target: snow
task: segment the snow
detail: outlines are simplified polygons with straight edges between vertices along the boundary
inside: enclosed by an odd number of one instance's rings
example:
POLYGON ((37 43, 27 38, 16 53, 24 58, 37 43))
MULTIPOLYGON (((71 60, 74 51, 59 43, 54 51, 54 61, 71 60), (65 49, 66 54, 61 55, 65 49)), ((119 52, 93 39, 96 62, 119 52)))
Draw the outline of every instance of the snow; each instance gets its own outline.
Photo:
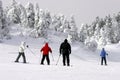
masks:
POLYGON ((71 65, 70 67, 64 66, 62 64, 62 58, 61 56, 58 65, 55 65, 59 56, 59 48, 60 44, 66 37, 66 35, 62 34, 63 33, 49 31, 49 36, 48 40, 47 40, 43 38, 31 38, 27 36, 23 37, 24 36, 19 36, 20 28, 18 31, 18 26, 14 27, 14 25, 11 29, 11 32, 12 38, 8 40, 2 40, 2 43, 0 43, 0 80, 119 80, 120 68, 119 69, 120 63, 120 56, 119 52, 120 48, 120 44, 108 45, 105 48, 109 54, 107 58, 108 62, 108 66, 101 66, 100 63, 100 46, 96 52, 89 51, 86 47, 84 47, 82 43, 74 42, 76 43, 71 43, 72 49, 72 54, 70 55, 71 65), (45 65, 40 65, 41 56, 40 49, 44 44, 45 41, 49 41, 49 45, 52 47, 54 60, 53 62, 52 57, 50 53, 50 57, 51 65, 47 65, 45 61, 45 65), (20 58, 20 62, 22 63, 14 63, 14 62, 18 55, 18 48, 20 44, 21 41, 25 40, 28 45, 29 45, 29 49, 26 49, 25 53, 26 57, 26 60, 30 63, 26 64, 23 64, 22 62, 22 58, 20 58))

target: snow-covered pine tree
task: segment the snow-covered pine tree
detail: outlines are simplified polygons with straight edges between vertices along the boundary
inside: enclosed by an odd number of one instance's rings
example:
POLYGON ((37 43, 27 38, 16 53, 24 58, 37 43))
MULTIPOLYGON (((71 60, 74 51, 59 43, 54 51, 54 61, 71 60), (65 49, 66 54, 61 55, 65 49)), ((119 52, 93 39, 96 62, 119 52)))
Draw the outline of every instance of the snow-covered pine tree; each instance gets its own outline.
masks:
POLYGON ((35 14, 35 24, 34 25, 35 29, 38 29, 38 25, 37 27, 40 17, 40 12, 39 14, 40 10, 38 3, 36 3, 36 7, 35 14))
POLYGON ((62 26, 61 17, 62 14, 54 14, 52 17, 52 29, 56 30, 54 31, 59 31, 60 27, 62 26))
POLYGON ((70 18, 69 24, 70 28, 70 31, 68 35, 71 35, 72 36, 71 41, 77 41, 78 39, 78 34, 76 25, 75 20, 73 14, 70 18))
POLYGON ((64 30, 63 32, 68 34, 69 33, 71 28, 70 29, 69 22, 65 16, 65 18, 63 22, 63 26, 64 30))
POLYGON ((26 6, 26 10, 28 23, 27 24, 29 28, 34 28, 35 20, 35 15, 34 8, 33 4, 29 2, 26 6))
POLYGON ((72 36, 68 34, 67 39, 69 43, 72 43, 72 36))
POLYGON ((99 25, 100 24, 96 24, 95 30, 94 33, 95 40, 99 41, 100 36, 101 37, 100 33, 100 29, 101 29, 99 25))
POLYGON ((41 9, 40 10, 40 18, 38 24, 39 29, 37 30, 39 38, 40 37, 45 37, 46 39, 47 35, 47 31, 46 28, 47 30, 45 23, 46 23, 45 20, 45 11, 41 9))
POLYGON ((100 34, 101 36, 98 42, 99 45, 101 45, 105 46, 107 44, 106 37, 106 33, 104 29, 104 28, 103 26, 100 30, 100 34))
POLYGON ((21 11, 20 11, 18 3, 14 0, 12 1, 12 5, 7 9, 7 16, 9 19, 11 24, 12 23, 16 23, 14 24, 20 23, 20 16, 19 16, 21 13, 21 11))
POLYGON ((47 38, 47 32, 48 26, 47 25, 49 24, 46 24, 46 19, 45 10, 44 12, 41 8, 40 10, 39 15, 39 20, 37 24, 36 25, 35 32, 34 32, 36 35, 36 37, 42 37, 47 38))
MULTIPOLYGON (((114 43, 118 43, 120 40, 120 34, 119 36, 120 32, 120 24, 119 20, 120 18, 118 18, 116 20, 116 15, 114 13, 112 20, 112 28, 114 33, 112 34, 114 34, 113 39, 112 43, 113 42, 114 43)), ((118 12, 117 17, 118 17, 118 13, 119 14, 118 12)))
POLYGON ((40 14, 40 19, 45 19, 45 11, 42 9, 40 9, 39 16, 40 14))
POLYGON ((45 26, 45 21, 40 19, 38 23, 38 25, 39 29, 37 31, 38 37, 42 37, 47 38, 47 34, 48 36, 47 32, 47 28, 45 26))
POLYGON ((85 43, 86 47, 92 51, 95 51, 97 49, 98 45, 96 41, 95 42, 94 37, 90 37, 88 36, 85 40, 84 45, 85 43))
POLYGON ((105 38, 107 42, 107 44, 112 43, 113 42, 113 38, 114 34, 112 27, 112 18, 109 16, 111 15, 107 16, 106 17, 106 24, 104 26, 104 30, 106 35, 105 38))
MULTIPOLYGON (((9 31, 7 26, 9 26, 7 24, 6 15, 4 11, 3 12, 2 1, 0 0, 0 38, 2 38, 8 35, 9 31)), ((8 38, 8 37, 7 36, 7 38, 8 38)))
POLYGON ((87 24, 85 25, 86 24, 81 24, 80 30, 78 35, 80 43, 81 42, 85 42, 85 40, 87 37, 87 31, 88 25, 87 24))
POLYGON ((45 12, 45 24, 46 28, 49 28, 51 24, 52 21, 50 12, 47 10, 45 12))
POLYGON ((60 14, 60 25, 57 31, 63 32, 65 28, 64 22, 65 20, 65 16, 62 14, 60 14))
POLYGON ((116 21, 119 23, 120 23, 120 12, 115 16, 114 16, 116 21))
POLYGON ((19 8, 21 12, 20 16, 19 14, 20 18, 20 23, 21 27, 27 27, 28 20, 27 19, 27 14, 24 6, 20 4, 19 3, 19 8))
POLYGON ((94 36, 96 41, 100 41, 99 40, 101 36, 100 33, 100 29, 105 25, 105 21, 101 18, 101 19, 98 17, 97 16, 95 23, 92 24, 93 28, 92 33, 93 31, 93 36, 94 36))
POLYGON ((3 19, 3 12, 2 1, 0 1, 0 30, 4 28, 2 21, 3 19))
POLYGON ((69 25, 69 21, 68 21, 67 17, 65 17, 62 24, 65 30, 66 29, 71 29, 69 25))

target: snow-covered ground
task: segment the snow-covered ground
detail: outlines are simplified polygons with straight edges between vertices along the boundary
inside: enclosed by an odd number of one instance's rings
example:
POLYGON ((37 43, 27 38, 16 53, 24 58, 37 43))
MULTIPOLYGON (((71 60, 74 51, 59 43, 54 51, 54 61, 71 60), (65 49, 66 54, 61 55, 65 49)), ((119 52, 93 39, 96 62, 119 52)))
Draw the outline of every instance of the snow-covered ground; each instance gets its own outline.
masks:
MULTIPOLYGON (((55 65, 59 56, 59 47, 61 42, 66 38, 65 35, 61 34, 62 33, 57 33, 50 31, 49 36, 49 44, 51 47, 53 51, 53 53, 54 61, 53 61, 51 53, 50 56, 51 65, 48 66, 45 61, 45 65, 40 65, 41 56, 40 52, 40 48, 44 45, 44 43, 46 40, 42 38, 36 39, 28 37, 26 37, 18 36, 19 32, 18 30, 15 34, 14 31, 18 29, 14 28, 13 28, 11 32, 12 36, 13 35, 12 39, 8 40, 2 40, 2 43, 0 43, 0 80, 119 80, 120 78, 120 67, 119 69, 120 63, 120 56, 119 49, 120 51, 120 46, 119 44, 109 45, 105 47, 108 53, 109 54, 107 58, 108 62, 108 66, 101 66, 100 63, 100 58, 99 53, 100 55, 100 51, 99 49, 95 52, 90 51, 83 46, 82 44, 77 42, 73 44, 71 44, 72 48, 72 54, 70 55, 71 65, 70 67, 64 66, 62 66, 62 58, 60 58, 58 65, 55 65), (29 49, 26 49, 25 53, 27 60, 28 64, 18 63, 14 63, 14 62, 18 55, 18 48, 20 44, 21 41, 25 40, 29 46, 29 49)), ((22 63, 22 58, 20 60, 22 63)))

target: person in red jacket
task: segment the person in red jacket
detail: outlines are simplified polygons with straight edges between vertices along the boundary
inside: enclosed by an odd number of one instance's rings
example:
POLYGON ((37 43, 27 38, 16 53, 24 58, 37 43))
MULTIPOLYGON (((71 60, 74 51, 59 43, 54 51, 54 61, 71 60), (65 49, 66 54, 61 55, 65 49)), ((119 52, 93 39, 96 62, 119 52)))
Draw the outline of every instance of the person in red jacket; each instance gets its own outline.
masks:
POLYGON ((41 59, 41 64, 44 65, 44 62, 45 58, 46 58, 48 66, 49 65, 50 65, 49 52, 53 53, 52 52, 52 51, 50 47, 49 48, 48 43, 45 43, 45 46, 42 47, 41 52, 43 52, 42 61, 41 59))

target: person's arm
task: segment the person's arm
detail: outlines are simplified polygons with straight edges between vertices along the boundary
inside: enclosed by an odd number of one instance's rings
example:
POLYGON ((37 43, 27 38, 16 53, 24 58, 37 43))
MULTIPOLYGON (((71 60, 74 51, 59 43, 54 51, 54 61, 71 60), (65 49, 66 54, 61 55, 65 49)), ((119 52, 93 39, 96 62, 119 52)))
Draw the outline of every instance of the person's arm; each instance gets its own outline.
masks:
POLYGON ((29 48, 28 44, 26 47, 29 48))
POLYGON ((24 45, 21 46, 21 47, 24 51, 26 49, 24 45))
POLYGON ((71 55, 71 47, 69 43, 69 51, 71 55))
POLYGON ((59 50, 60 54, 62 53, 62 45, 61 43, 59 50))
POLYGON ((39 51, 42 52, 44 48, 44 47, 39 51))
POLYGON ((52 53, 51 47, 50 49, 49 47, 49 51, 52 53))

